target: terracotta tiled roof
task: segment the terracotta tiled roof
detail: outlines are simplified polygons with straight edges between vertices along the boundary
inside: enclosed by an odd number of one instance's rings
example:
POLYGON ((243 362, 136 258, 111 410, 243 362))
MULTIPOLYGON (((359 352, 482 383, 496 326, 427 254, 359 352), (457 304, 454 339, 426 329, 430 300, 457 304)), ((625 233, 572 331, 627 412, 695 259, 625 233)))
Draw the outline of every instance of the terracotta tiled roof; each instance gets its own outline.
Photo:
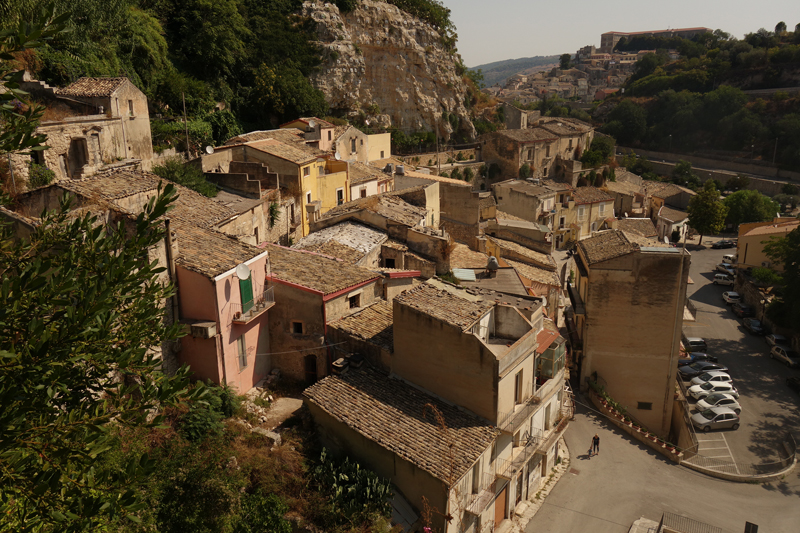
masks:
POLYGON ((353 126, 349 125, 343 125, 341 126, 334 126, 333 139, 337 140, 351 127, 353 126))
POLYGON ((365 341, 393 352, 393 310, 392 305, 384 300, 380 300, 375 303, 342 318, 330 324, 330 326, 365 341))
POLYGON ((636 194, 645 194, 642 186, 626 181, 615 181, 613 182, 609 181, 605 183, 604 188, 605 189, 611 192, 629 195, 632 196, 636 194))
POLYGON ((774 224, 754 228, 741 236, 768 235, 776 235, 785 234, 790 232, 797 228, 800 223, 797 219, 793 220, 789 219, 784 223, 774 224))
POLYGON ((328 258, 315 253, 292 249, 270 244, 263 244, 264 248, 270 252, 270 259, 272 276, 280 280, 305 287, 320 292, 324 295, 328 295, 373 279, 379 279, 379 275, 363 268, 328 258))
POLYGON ((386 174, 372 166, 359 162, 351 162, 349 165, 349 177, 351 185, 356 185, 374 180, 380 180, 391 179, 391 175, 386 174))
POLYGON ((129 79, 125 77, 85 77, 79 79, 68 86, 57 90, 57 94, 67 96, 73 96, 90 98, 93 97, 109 97, 129 79))
POLYGON ((514 191, 531 197, 550 196, 554 195, 555 191, 545 186, 535 184, 535 183, 523 180, 514 180, 507 183, 503 183, 503 185, 514 191))
POLYGON ((568 191, 573 189, 569 184, 561 182, 556 181, 551 179, 544 179, 540 181, 542 185, 555 191, 568 191))
POLYGON ((659 198, 665 199, 679 194, 685 192, 691 195, 695 195, 696 193, 690 189, 668 182, 660 182, 649 180, 644 180, 642 183, 648 195, 655 196, 659 198))
POLYGON ((354 263, 358 261, 373 250, 383 242, 387 240, 386 234, 380 231, 362 224, 346 221, 312 233, 298 241, 293 248, 313 251, 332 256, 347 262, 354 263), (340 248, 331 243, 339 244, 340 248))
POLYGON ((303 249, 334 258, 350 264, 355 264, 362 259, 366 254, 349 246, 340 243, 334 240, 331 240, 326 242, 308 247, 303 249))
POLYGON ((281 127, 294 122, 299 121, 308 124, 312 120, 316 122, 322 128, 334 128, 335 126, 331 123, 316 117, 300 117, 302 118, 295 119, 287 122, 281 125, 281 127))
POLYGON ((493 237, 486 237, 491 241, 495 243, 501 250, 506 249, 519 255, 526 258, 528 262, 540 267, 552 270, 555 270, 556 266, 554 259, 550 256, 530 249, 513 242, 493 237))
POLYGON ((505 259, 506 262, 516 270, 522 276, 532 281, 546 285, 555 286, 560 286, 560 281, 556 272, 540 268, 516 261, 505 259))
POLYGON ((264 250, 242 242, 234 238, 212 229, 199 227, 185 223, 178 223, 174 226, 178 239, 178 248, 179 252, 175 263, 190 270, 211 278, 230 270, 242 263, 265 252, 264 250))
POLYGON ((684 211, 664 206, 658 211, 658 216, 672 222, 679 222, 688 218, 688 213, 684 211))
POLYGON ((300 165, 309 163, 315 160, 319 156, 311 153, 310 149, 296 145, 282 142, 272 139, 251 143, 249 146, 258 150, 293 163, 300 165))
POLYGON ((455 484, 490 446, 499 432, 485 421, 400 380, 390 378, 365 365, 359 369, 352 369, 344 374, 327 377, 304 391, 305 397, 335 419, 384 448, 448 484, 455 484), (434 412, 428 406, 434 406, 442 416, 447 429, 443 431, 439 426, 434 412))
POLYGON ((575 204, 585 204, 596 203, 606 201, 613 201, 614 197, 602 190, 592 186, 576 187, 574 191, 575 204))
POLYGON ((492 307, 493 303, 473 302, 460 298, 447 291, 439 290, 428 284, 423 283, 414 288, 400 294, 394 298, 395 304, 411 308, 428 315, 436 319, 459 328, 464 331, 470 327, 492 307))
POLYGON ((468 182, 457 179, 430 174, 427 174, 406 169, 404 175, 415 178, 421 179, 425 179, 430 181, 465 187, 472 187, 468 182))
POLYGON ((225 145, 232 145, 271 139, 290 144, 305 144, 305 140, 303 132, 296 128, 283 128, 283 129, 256 131, 246 133, 232 138, 226 141, 225 145))
POLYGON ((609 230, 578 242, 578 248, 582 250, 585 258, 590 265, 618 257, 638 251, 638 245, 631 243, 622 231, 616 230, 609 230))
POLYGON ((617 221, 617 229, 618 229, 628 232, 636 233, 645 237, 654 237, 658 234, 656 228, 652 221, 648 218, 627 218, 625 219, 621 219, 617 221))
POLYGON ((449 259, 451 268, 460 268, 473 269, 486 268, 488 261, 488 256, 483 253, 471 250, 466 244, 456 243, 449 259))

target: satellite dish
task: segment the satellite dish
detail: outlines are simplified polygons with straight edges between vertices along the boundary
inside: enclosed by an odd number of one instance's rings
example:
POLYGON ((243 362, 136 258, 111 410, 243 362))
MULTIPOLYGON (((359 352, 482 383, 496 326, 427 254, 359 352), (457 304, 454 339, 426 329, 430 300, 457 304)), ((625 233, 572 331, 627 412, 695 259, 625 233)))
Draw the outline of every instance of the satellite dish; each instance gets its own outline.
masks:
POLYGON ((665 236, 663 237, 664 241, 665 244, 669 244, 669 240, 667 236, 665 236))
POLYGON ((214 147, 209 145, 205 147, 205 152, 210 155, 214 153, 214 147))
POLYGON ((315 128, 316 124, 317 123, 313 120, 310 120, 308 123, 309 128, 315 128))
POLYGON ((334 156, 337 161, 340 160, 341 160, 341 154, 337 151, 334 156))
POLYGON ((243 263, 236 266, 235 272, 238 278, 243 280, 249 278, 251 272, 249 267, 243 263))

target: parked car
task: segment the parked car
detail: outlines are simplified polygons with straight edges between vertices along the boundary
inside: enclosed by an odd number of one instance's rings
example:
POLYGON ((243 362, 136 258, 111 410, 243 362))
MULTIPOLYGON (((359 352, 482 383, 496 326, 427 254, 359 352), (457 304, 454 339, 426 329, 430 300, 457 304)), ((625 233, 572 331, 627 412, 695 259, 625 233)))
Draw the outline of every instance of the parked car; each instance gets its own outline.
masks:
POLYGON ((735 271, 734 272, 734 267, 732 264, 728 263, 721 263, 716 266, 716 270, 724 274, 729 274, 734 275, 735 271))
POLYGON ((800 377, 792 376, 794 377, 791 377, 787 378, 787 384, 789 388, 800 394, 800 377))
POLYGON ((735 398, 739 397, 738 390, 729 382, 707 382, 700 385, 693 385, 688 388, 687 392, 693 399, 700 400, 706 398, 708 395, 716 393, 723 393, 731 395, 735 398))
POLYGON ((752 306, 747 305, 739 302, 731 304, 731 309, 735 315, 741 318, 754 316, 754 310, 752 306))
POLYGON ((736 246, 736 241, 724 239, 711 243, 711 249, 723 249, 732 248, 736 246))
POLYGON ((743 326, 751 333, 755 335, 763 335, 764 333, 763 324, 758 320, 754 318, 745 318, 743 321, 743 326))
POLYGON ((698 401, 696 405, 699 412, 715 407, 725 407, 732 410, 738 415, 741 413, 741 407, 736 398, 728 394, 722 393, 709 394, 706 398, 698 401))
POLYGON ((727 291, 722 293, 722 297, 725 302, 730 305, 730 304, 737 303, 741 301, 741 295, 734 291, 727 291))
POLYGON ((692 352, 707 352, 707 345, 704 339, 697 337, 688 337, 684 335, 682 339, 685 350, 692 352))
POLYGON ((765 339, 768 345, 772 347, 773 346, 783 346, 788 345, 788 340, 784 336, 776 334, 769 334, 771 335, 766 335, 765 339))
POLYGON ((699 352, 691 352, 686 357, 678 359, 678 367, 689 365, 696 362, 704 362, 706 361, 715 363, 718 361, 717 357, 705 353, 699 352))
POLYGON ((719 273, 714 276, 712 283, 716 285, 725 285, 730 286, 734 285, 734 279, 730 275, 726 274, 719 274, 719 273))
POLYGON ((684 381, 692 379, 704 373, 715 370, 724 372, 728 371, 726 367, 720 364, 706 361, 699 361, 685 366, 679 367, 678 371, 680 376, 684 381))
POLYGON ((778 360, 784 363, 788 366, 794 368, 800 367, 800 353, 784 346, 773 346, 770 351, 770 357, 778 360))
POLYGON ((692 379, 690 383, 693 386, 702 384, 706 382, 725 382, 729 383, 733 380, 726 371, 720 370, 711 370, 700 374, 692 379))
POLYGON ((695 414, 691 418, 692 424, 699 429, 705 432, 715 429, 721 429, 730 428, 735 430, 740 428, 739 417, 736 413, 729 409, 724 407, 714 407, 695 414))
POLYGON ((734 254, 728 254, 723 256, 722 261, 724 263, 735 264, 736 262, 736 255, 734 254))

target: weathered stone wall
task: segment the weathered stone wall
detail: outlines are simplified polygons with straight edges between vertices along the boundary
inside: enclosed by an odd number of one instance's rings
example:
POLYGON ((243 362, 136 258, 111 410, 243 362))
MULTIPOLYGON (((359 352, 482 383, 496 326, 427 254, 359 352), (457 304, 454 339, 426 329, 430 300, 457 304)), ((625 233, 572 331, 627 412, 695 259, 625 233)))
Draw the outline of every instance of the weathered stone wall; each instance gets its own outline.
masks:
POLYGON ((312 77, 312 83, 323 92, 331 108, 359 112, 365 105, 376 104, 381 111, 375 120, 384 126, 392 126, 407 130, 435 130, 446 140, 453 132, 450 123, 441 119, 443 109, 459 117, 462 131, 472 139, 476 134, 465 105, 466 87, 456 71, 455 56, 443 46, 441 35, 427 23, 387 3, 371 0, 361 0, 353 12, 343 15, 333 3, 310 0, 303 3, 303 14, 317 21, 317 34, 326 59, 318 73, 312 77))

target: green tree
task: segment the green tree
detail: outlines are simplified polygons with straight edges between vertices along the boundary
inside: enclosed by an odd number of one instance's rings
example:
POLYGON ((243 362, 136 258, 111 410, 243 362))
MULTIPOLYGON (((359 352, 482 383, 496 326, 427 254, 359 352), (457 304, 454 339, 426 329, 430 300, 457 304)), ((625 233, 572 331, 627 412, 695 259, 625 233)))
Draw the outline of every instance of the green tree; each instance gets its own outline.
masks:
POLYGON ((471 167, 467 167, 464 171, 464 180, 468 182, 471 182, 474 177, 474 172, 472 168, 471 167))
POLYGON ((707 181, 701 191, 690 200, 687 211, 688 215, 689 225, 700 233, 700 239, 698 244, 701 244, 703 236, 709 234, 716 234, 723 229, 728 209, 721 201, 719 191, 715 189, 712 181, 707 181))
POLYGON ((785 22, 782 21, 775 25, 775 35, 780 36, 787 31, 787 26, 785 22))
POLYGON ((627 98, 617 105, 609 114, 608 118, 609 122, 603 127, 603 132, 608 134, 615 138, 620 144, 629 144, 642 141, 645 135, 647 126, 646 114, 643 108, 627 98))
POLYGON ((787 327, 796 327, 800 322, 800 228, 796 228, 784 237, 780 238, 772 238, 764 244, 764 251, 767 256, 784 267, 783 278, 784 287, 782 295, 776 303, 775 307, 768 308, 768 315, 779 323, 787 327))
POLYGON ((567 53, 565 53, 560 56, 560 67, 562 70, 566 70, 570 68, 571 64, 571 54, 567 53))
POLYGON ((522 179, 526 179, 530 177, 531 177, 532 173, 531 166, 527 163, 525 163, 520 167, 519 172, 519 177, 522 179))
POLYGON ((28 238, 16 239, 9 224, 2 225, 4 253, 0 257, 3 308, 0 314, 0 427, 4 427, 0 447, 0 530, 86 532, 107 518, 130 516, 141 508, 130 485, 153 466, 146 456, 133 456, 125 465, 110 466, 102 460, 109 449, 114 429, 128 427, 155 427, 161 423, 161 417, 151 415, 185 395, 189 368, 182 368, 174 378, 161 373, 161 360, 153 348, 179 335, 180 325, 166 325, 163 302, 174 294, 174 288, 158 280, 163 268, 148 260, 148 250, 164 241, 163 218, 175 194, 170 185, 162 192, 151 199, 134 221, 102 223, 91 213, 72 217, 68 200, 63 200, 59 211, 46 213, 28 238))
POLYGON ((672 173, 672 181, 678 185, 696 187, 700 184, 700 179, 693 171, 691 163, 683 160, 680 160, 675 166, 672 173))
POLYGON ((784 194, 792 196, 793 195, 797 195, 798 193, 798 188, 795 184, 787 183, 782 186, 781 192, 784 194))
POLYGON ((728 180, 725 185, 725 189, 734 192, 749 188, 750 183, 750 179, 745 176, 741 175, 737 175, 737 176, 728 180))
POLYGON ((724 205, 728 208, 727 222, 735 227, 743 223, 768 221, 779 215, 780 209, 779 204, 756 190, 740 190, 730 195, 723 200, 724 205))

